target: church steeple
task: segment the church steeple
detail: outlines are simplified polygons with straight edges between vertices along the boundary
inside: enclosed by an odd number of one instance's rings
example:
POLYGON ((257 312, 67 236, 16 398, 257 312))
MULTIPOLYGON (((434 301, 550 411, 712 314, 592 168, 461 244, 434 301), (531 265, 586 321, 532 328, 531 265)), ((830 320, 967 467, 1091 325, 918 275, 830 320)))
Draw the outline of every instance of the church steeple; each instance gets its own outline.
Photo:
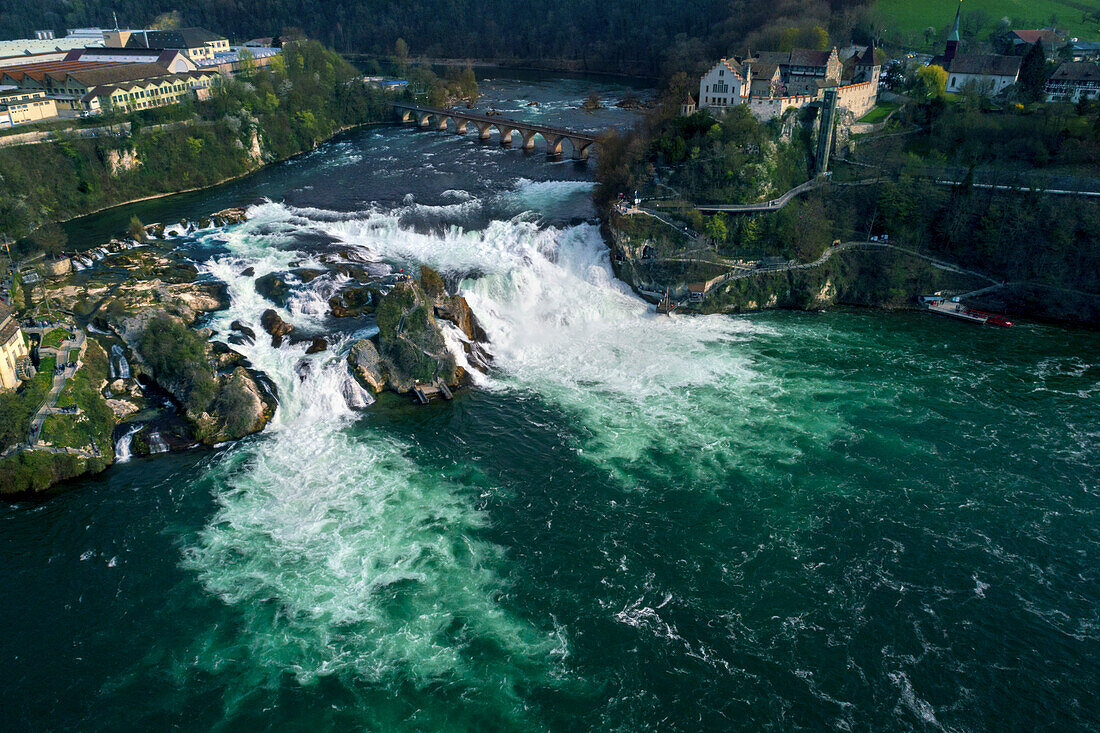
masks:
POLYGON ((948 38, 944 57, 947 64, 953 60, 957 53, 960 41, 960 33, 959 29, 962 3, 962 0, 960 0, 953 26, 948 38))

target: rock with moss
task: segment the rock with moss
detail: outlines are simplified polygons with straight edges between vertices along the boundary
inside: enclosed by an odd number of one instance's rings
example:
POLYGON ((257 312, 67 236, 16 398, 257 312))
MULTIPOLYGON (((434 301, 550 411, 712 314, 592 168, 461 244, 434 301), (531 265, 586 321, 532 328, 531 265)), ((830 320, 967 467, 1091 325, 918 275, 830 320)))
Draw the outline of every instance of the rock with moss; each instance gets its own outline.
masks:
POLYGON ((377 341, 382 367, 377 373, 384 375, 387 388, 399 393, 409 392, 417 382, 432 385, 442 383, 454 388, 468 381, 468 376, 448 347, 441 321, 450 321, 462 331, 467 353, 475 356, 470 363, 485 367, 489 358, 482 345, 487 341, 486 335, 462 296, 447 294, 442 278, 435 271, 426 267, 421 270, 421 281, 400 280, 378 305, 376 319, 379 331, 377 341))
POLYGON ((441 382, 457 387, 459 376, 454 355, 449 352, 441 329, 434 316, 434 304, 413 280, 399 282, 379 303, 377 314, 379 352, 386 358, 388 367, 388 386, 401 394, 410 391, 417 382, 431 384, 441 382))
POLYGON ((83 476, 103 472, 111 463, 110 457, 89 457, 66 453, 55 453, 38 450, 28 450, 14 454, 0 461, 0 494, 9 495, 29 494, 47 491, 59 483, 83 476))
POLYGON ((286 308, 292 290, 285 275, 280 273, 270 273, 255 279, 255 290, 274 304, 286 308))
POLYGON ((341 318, 362 316, 375 312, 375 302, 382 296, 375 286, 352 286, 345 288, 328 300, 332 317, 341 318))
POLYGON ((221 379, 217 394, 206 411, 195 420, 197 437, 202 443, 211 444, 238 439, 261 430, 268 424, 277 407, 277 402, 272 394, 265 388, 255 372, 238 365, 228 376, 221 379))

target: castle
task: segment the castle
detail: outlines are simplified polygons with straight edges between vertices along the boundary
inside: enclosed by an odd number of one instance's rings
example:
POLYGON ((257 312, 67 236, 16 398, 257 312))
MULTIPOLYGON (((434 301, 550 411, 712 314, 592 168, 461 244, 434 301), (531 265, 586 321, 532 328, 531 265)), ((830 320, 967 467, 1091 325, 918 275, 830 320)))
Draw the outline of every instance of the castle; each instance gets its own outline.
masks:
POLYGON ((700 79, 698 106, 716 112, 722 112, 737 105, 745 105, 756 118, 763 121, 780 117, 789 109, 800 109, 820 101, 824 89, 837 89, 839 107, 850 112, 857 119, 876 106, 881 66, 875 61, 875 50, 872 46, 855 56, 852 79, 842 82, 843 67, 835 46, 831 51, 793 50, 789 52, 764 52, 744 58, 722 59, 700 79))
POLYGON ((18 322, 14 319, 12 310, 4 304, 0 304, 0 390, 7 390, 16 388, 21 381, 33 375, 33 367, 30 367, 29 351, 18 322))

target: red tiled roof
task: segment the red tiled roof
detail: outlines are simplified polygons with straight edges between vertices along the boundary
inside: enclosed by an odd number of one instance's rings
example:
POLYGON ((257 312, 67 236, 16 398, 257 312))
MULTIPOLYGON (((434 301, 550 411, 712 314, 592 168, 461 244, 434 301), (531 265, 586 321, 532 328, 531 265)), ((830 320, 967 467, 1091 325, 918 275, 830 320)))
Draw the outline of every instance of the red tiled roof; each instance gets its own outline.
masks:
POLYGON ((1048 48, 1053 44, 1058 43, 1062 40, 1055 32, 1048 29, 1040 29, 1036 30, 1015 30, 1011 33, 1025 43, 1033 45, 1040 40, 1048 48))
POLYGON ((106 62, 86 62, 61 60, 57 61, 28 64, 0 68, 0 76, 9 77, 19 83, 27 76, 40 82, 44 81, 47 74, 53 77, 63 77, 70 73, 81 71, 86 71, 96 68, 107 66, 117 66, 118 64, 106 62))

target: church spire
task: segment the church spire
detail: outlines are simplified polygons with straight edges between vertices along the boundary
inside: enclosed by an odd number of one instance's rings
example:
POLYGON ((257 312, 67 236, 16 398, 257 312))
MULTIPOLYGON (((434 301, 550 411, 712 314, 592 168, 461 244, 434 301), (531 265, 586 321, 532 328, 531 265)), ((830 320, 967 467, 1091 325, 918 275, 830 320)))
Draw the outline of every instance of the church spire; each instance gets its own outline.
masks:
POLYGON ((944 56, 944 60, 947 65, 951 63, 957 54, 960 41, 960 33, 959 29, 962 3, 962 0, 960 0, 953 26, 948 38, 944 56))

